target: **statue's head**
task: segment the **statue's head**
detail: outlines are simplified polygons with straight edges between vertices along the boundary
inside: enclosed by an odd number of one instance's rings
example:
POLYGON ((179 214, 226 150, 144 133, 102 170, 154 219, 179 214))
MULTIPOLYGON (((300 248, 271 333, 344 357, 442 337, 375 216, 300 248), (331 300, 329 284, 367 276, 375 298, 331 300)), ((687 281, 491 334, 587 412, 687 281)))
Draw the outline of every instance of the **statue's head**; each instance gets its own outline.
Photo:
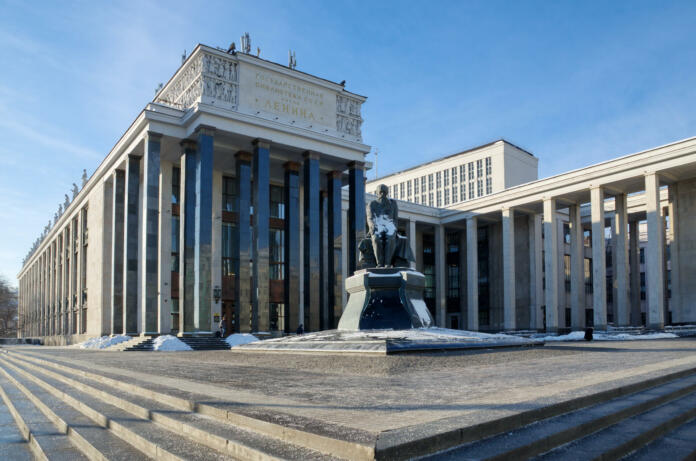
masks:
POLYGON ((380 199, 389 197, 388 196, 389 190, 388 188, 389 187, 384 184, 380 184, 377 188, 376 193, 380 199))

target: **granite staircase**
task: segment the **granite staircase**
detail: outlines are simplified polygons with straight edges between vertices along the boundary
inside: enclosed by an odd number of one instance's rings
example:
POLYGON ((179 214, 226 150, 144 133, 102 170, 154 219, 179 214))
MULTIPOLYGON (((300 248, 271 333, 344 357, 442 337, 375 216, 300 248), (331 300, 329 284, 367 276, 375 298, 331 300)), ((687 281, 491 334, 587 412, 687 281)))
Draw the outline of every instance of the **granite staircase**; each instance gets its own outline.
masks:
POLYGON ((211 336, 195 336, 191 337, 184 337, 178 338, 182 341, 188 345, 194 350, 229 350, 230 348, 229 344, 223 339, 219 337, 211 336))
POLYGON ((242 404, 225 402, 166 385, 156 376, 145 377, 93 369, 87 364, 61 358, 47 358, 38 353, 0 350, 0 422, 2 429, 0 456, 4 459, 116 459, 120 460, 159 459, 329 460, 412 459, 445 460, 476 459, 623 459, 696 459, 696 369, 688 369, 522 412, 488 422, 435 432, 420 431, 417 425, 405 433, 395 434, 385 431, 373 439, 360 439, 342 426, 337 429, 310 423, 304 424, 260 414, 242 404))

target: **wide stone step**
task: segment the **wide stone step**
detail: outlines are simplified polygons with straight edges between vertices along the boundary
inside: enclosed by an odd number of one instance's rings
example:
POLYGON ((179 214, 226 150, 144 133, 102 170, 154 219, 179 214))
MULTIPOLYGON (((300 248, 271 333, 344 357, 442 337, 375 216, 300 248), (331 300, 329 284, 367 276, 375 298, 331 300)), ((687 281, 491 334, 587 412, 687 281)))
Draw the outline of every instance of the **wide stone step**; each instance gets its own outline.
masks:
POLYGON ((44 404, 67 429, 67 432, 71 439, 87 457, 91 459, 112 460, 116 461, 143 460, 150 458, 109 431, 104 424, 98 424, 57 397, 50 393, 10 367, 0 361, 0 369, 5 371, 9 376, 13 384, 22 386, 38 401, 44 404))
POLYGON ((693 419, 674 430, 657 439, 624 458, 627 461, 634 461, 675 460, 696 459, 696 419, 693 419))
POLYGON ((24 375, 29 374, 35 382, 51 392, 49 388, 63 400, 69 404, 76 403, 80 411, 94 420, 100 420, 116 435, 150 457, 164 459, 219 460, 234 459, 229 455, 191 441, 188 437, 182 437, 181 431, 176 433, 150 420, 138 417, 120 407, 105 402, 58 380, 41 373, 36 367, 29 369, 10 364, 5 360, 0 360, 0 364, 9 366, 24 371, 24 375))
POLYGON ((350 430, 343 426, 335 426, 279 412, 258 414, 253 408, 225 399, 216 399, 206 394, 195 394, 179 388, 165 385, 161 379, 141 374, 136 378, 117 369, 109 370, 94 368, 62 358, 43 359, 41 355, 24 352, 8 354, 13 358, 31 365, 62 373, 75 379, 81 377, 91 379, 95 386, 108 386, 128 394, 143 397, 170 406, 175 410, 192 412, 247 431, 261 435, 298 448, 308 449, 310 453, 321 453, 346 459, 366 460, 374 458, 374 439, 358 430, 350 430))
POLYGON ((622 421, 614 425, 549 452, 539 458, 543 460, 587 460, 600 458, 605 459, 618 459, 635 451, 696 417, 696 393, 663 405, 622 421))
MULTIPOLYGON (((22 461, 27 461, 35 459, 27 439, 23 436, 13 415, 13 411, 9 409, 7 401, 3 397, 0 401, 0 452, 7 459, 22 461)), ((7 382, 0 377, 0 384, 3 389, 9 387, 4 384, 7 382)), ((13 405, 8 396, 9 405, 13 405)))
POLYGON ((78 461, 88 459, 70 440, 65 430, 57 427, 14 385, 0 372, 0 386, 4 392, 31 435, 32 443, 38 444, 37 457, 47 456, 52 460, 78 461))
POLYGON ((459 447, 450 451, 433 456, 429 459, 447 460, 470 459, 494 459, 498 460, 511 459, 523 459, 532 457, 609 427, 624 420, 696 392, 696 375, 691 375, 662 385, 556 416, 540 420, 519 429, 507 432, 459 447))
MULTIPOLYGON (((182 410, 170 405, 139 395, 127 392, 113 385, 104 384, 93 379, 62 370, 51 370, 41 369, 39 374, 68 385, 76 390, 122 409, 137 417, 150 420, 195 442, 242 459, 267 459, 330 460, 329 456, 250 431, 238 428, 226 421, 220 421, 189 411, 182 410)), ((32 364, 10 359, 22 369, 32 373, 32 364)))

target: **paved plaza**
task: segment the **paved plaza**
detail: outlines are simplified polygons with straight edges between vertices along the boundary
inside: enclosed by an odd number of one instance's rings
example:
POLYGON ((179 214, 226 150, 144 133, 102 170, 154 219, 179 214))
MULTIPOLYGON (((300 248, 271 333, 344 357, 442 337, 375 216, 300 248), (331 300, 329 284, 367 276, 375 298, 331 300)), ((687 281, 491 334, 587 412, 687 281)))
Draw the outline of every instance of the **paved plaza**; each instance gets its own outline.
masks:
POLYGON ((259 417, 313 425, 323 431, 349 433, 352 440, 373 440, 380 433, 416 430, 425 433, 451 427, 463 427, 674 372, 696 367, 696 338, 668 340, 562 343, 533 348, 507 349, 450 354, 424 354, 385 356, 238 353, 231 351, 215 351, 175 353, 153 353, 90 351, 73 348, 34 347, 13 347, 12 351, 69 363, 100 373, 199 395, 197 399, 223 401, 259 417))

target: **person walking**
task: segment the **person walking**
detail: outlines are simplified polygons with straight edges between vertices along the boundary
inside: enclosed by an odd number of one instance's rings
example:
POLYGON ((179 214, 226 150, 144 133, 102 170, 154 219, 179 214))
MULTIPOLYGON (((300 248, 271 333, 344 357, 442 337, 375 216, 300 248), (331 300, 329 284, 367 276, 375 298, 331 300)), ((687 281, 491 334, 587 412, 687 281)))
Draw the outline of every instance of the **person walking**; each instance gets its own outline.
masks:
POLYGON ((219 326, 221 334, 221 337, 224 339, 226 335, 226 317, 224 313, 220 319, 219 326))

